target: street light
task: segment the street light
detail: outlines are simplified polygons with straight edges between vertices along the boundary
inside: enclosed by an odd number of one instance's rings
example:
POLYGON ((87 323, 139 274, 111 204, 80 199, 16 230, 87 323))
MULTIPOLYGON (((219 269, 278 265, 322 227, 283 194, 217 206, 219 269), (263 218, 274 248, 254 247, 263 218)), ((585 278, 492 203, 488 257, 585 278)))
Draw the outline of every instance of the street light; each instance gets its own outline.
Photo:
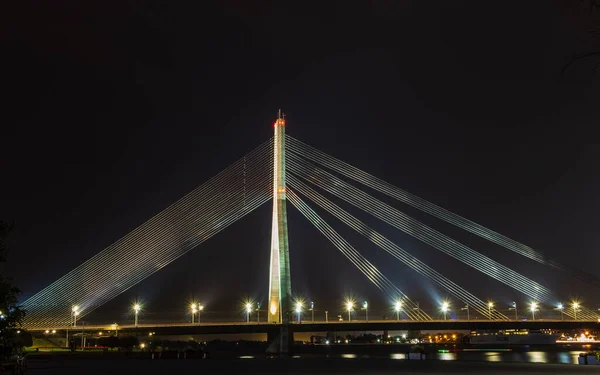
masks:
POLYGON ((508 311, 513 310, 515 311, 515 320, 519 320, 518 319, 517 304, 518 303, 514 302, 513 301, 511 309, 510 307, 508 311))
POLYGON ((79 307, 76 305, 72 307, 73 323, 74 328, 76 326, 77 316, 79 313, 79 307))
POLYGON ((260 310, 261 304, 259 303, 257 303, 257 310, 256 308, 257 314, 257 323, 260 323, 260 310))
POLYGON ((444 301, 441 306, 441 311, 442 311, 444 315, 444 319, 446 322, 447 318, 447 314, 449 307, 449 303, 445 301, 444 301))
POLYGON ((365 311, 366 320, 368 323, 368 305, 367 301, 364 301, 363 306, 363 307, 365 311))
POLYGON ((199 303, 198 306, 198 324, 200 324, 201 320, 200 313, 201 315, 201 311, 203 311, 204 307, 204 306, 199 303))
POLYGON ((532 320, 535 320, 535 311, 537 310, 538 306, 539 305, 535 302, 531 302, 530 310, 532 313, 532 320))
POLYGON ((402 308, 402 303, 401 301, 397 301, 395 304, 394 308, 397 314, 397 320, 400 321, 400 319, 399 314, 402 308))
POLYGON ((313 324, 314 322, 314 302, 311 301, 310 306, 311 316, 311 320, 313 324))
POLYGON ((297 314, 297 319, 298 323, 301 323, 301 316, 302 312, 303 304, 301 301, 297 301, 295 310, 297 314))
POLYGON ((461 308, 461 310, 466 310, 467 312, 467 316, 469 322, 470 320, 470 314, 469 305, 467 304, 466 303, 465 307, 461 308))
POLYGON ((577 302, 573 302, 572 305, 573 310, 574 314, 574 320, 577 320, 577 312, 580 306, 581 305, 577 302))
POLYGON ((137 328, 138 322, 138 314, 141 308, 139 304, 135 304, 133 307, 133 309, 135 313, 134 322, 134 326, 136 326, 137 328))
POLYGON ((247 303, 246 305, 247 319, 247 323, 249 323, 250 318, 250 314, 252 310, 252 305, 251 303, 247 303))
POLYGON ((191 313, 191 323, 194 324, 195 315, 197 311, 196 305, 197 304, 193 303, 190 305, 191 313))
POLYGON ((73 326, 75 327, 77 322, 77 318, 80 313, 79 311, 76 311, 72 314, 74 314, 74 319, 73 326))
POLYGON ((559 310, 561 314, 561 321, 564 320, 564 307, 562 303, 559 303, 557 307, 558 311, 559 310))
POLYGON ((351 313, 353 309, 354 305, 353 301, 350 301, 350 300, 346 302, 347 312, 348 310, 349 323, 351 320, 351 313))
POLYGON ((494 306, 494 303, 492 302, 488 302, 488 309, 489 315, 489 319, 492 320, 492 310, 494 306))

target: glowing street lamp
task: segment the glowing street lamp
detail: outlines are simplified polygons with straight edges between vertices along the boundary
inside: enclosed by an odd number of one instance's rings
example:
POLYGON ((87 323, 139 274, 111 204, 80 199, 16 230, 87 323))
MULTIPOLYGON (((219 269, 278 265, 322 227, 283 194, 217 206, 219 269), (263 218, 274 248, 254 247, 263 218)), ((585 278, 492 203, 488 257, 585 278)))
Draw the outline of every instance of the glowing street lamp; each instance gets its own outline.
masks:
POLYGON ((346 305, 348 313, 348 317, 350 318, 348 320, 350 323, 351 319, 351 313, 353 309, 354 305, 354 302, 349 300, 349 301, 346 302, 346 305))
POLYGON ((445 301, 444 301, 441 306, 441 311, 442 311, 444 315, 444 319, 446 322, 447 318, 447 313, 449 309, 449 303, 445 301))
POLYGON ((494 303, 492 302, 488 302, 488 307, 489 319, 492 320, 492 311, 494 307, 494 303))
POLYGON ((140 309, 141 311, 141 306, 139 304, 135 304, 133 307, 134 313, 135 313, 134 318, 134 326, 136 326, 137 328, 138 322, 138 316, 140 309))
POLYGON ((574 314, 574 320, 577 320, 577 312, 580 306, 581 305, 577 302, 573 302, 572 305, 573 310, 574 314))
POLYGON ((200 317, 201 311, 203 311, 204 307, 202 304, 198 303, 198 324, 200 324, 201 320, 201 315, 200 317))
POLYGON ((74 328, 76 325, 77 317, 79 314, 79 307, 76 305, 72 307, 73 324, 74 328))
POLYGON ((561 313, 561 320, 564 320, 564 307, 562 303, 559 303, 557 307, 557 308, 561 313))
POLYGON ((195 315, 197 312, 196 304, 194 303, 193 302, 190 306, 191 314, 191 323, 194 324, 195 315))
POLYGON ((301 316, 303 307, 303 303, 301 301, 297 301, 296 303, 295 310, 297 314, 297 319, 298 323, 301 323, 301 316))
POLYGON ((538 304, 535 302, 531 302, 530 309, 530 310, 532 314, 532 320, 535 320, 535 310, 536 312, 538 308, 538 304))
POLYGON ((470 321, 470 314, 469 305, 467 304, 466 303, 465 307, 461 308, 461 312, 462 310, 466 310, 467 312, 467 320, 470 321))
POLYGON ((252 304, 250 303, 246 303, 247 320, 247 323, 249 323, 251 311, 252 311, 252 304))
POLYGON ((400 317, 399 314, 402 308, 402 303, 401 301, 397 301, 395 304, 394 309, 396 311, 397 315, 397 320, 400 321, 400 317))
POLYGON ((517 303, 513 302, 512 305, 513 306, 509 308, 509 312, 510 310, 514 310, 515 312, 515 320, 519 320, 518 319, 517 303))
POLYGON ((311 319, 312 323, 314 323, 314 302, 311 301, 310 306, 311 316, 312 314, 311 319))
POLYGON ((367 323, 368 321, 368 305, 367 301, 364 301, 363 305, 364 311, 365 309, 365 315, 367 323))

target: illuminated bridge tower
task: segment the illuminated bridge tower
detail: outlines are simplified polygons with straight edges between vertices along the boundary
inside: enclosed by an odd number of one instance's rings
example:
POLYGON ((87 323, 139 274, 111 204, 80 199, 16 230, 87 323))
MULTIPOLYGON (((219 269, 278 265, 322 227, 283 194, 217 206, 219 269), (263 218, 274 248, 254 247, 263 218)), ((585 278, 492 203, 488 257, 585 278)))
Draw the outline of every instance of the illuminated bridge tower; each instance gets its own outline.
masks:
POLYGON ((274 125, 274 131, 273 208, 272 231, 270 266, 269 305, 269 322, 282 323, 287 323, 289 319, 288 314, 291 310, 291 286, 289 252, 286 205, 285 147, 285 117, 279 109, 278 117, 274 125))

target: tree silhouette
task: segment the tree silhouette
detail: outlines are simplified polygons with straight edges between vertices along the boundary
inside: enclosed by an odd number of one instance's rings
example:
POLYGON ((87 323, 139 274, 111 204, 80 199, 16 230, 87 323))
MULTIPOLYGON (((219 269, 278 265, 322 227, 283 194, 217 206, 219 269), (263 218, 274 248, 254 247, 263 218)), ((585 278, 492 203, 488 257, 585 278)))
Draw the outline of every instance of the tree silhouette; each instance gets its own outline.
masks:
MULTIPOLYGON (((0 274, 0 348, 2 360, 7 360, 15 351, 20 349, 27 340, 23 340, 22 336, 27 334, 20 329, 26 312, 18 305, 18 296, 20 291, 17 287, 13 285, 11 280, 0 274)), ((14 226, 12 223, 8 223, 0 220, 0 263, 6 262, 8 251, 7 239, 14 226)))

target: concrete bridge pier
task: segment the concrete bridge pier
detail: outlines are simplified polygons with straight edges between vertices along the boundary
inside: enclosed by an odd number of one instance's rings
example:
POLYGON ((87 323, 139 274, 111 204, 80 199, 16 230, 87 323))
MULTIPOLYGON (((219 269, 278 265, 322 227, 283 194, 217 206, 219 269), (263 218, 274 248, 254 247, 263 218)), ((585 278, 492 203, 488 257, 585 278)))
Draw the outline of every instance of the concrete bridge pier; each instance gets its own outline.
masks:
POLYGON ((289 324, 282 324, 275 327, 267 332, 267 344, 268 344, 266 352, 269 354, 275 354, 284 356, 290 354, 290 350, 292 346, 293 342, 293 331, 289 324))

